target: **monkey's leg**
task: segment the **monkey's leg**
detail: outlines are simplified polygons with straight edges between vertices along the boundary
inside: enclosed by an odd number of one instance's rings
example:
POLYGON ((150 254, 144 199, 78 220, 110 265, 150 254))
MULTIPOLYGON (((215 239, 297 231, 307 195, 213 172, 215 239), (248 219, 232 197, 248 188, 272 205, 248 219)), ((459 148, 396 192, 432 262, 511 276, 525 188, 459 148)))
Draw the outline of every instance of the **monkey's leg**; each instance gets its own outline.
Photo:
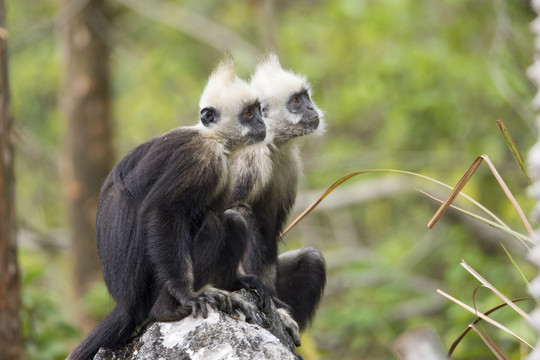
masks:
POLYGON ((164 287, 160 293, 153 306, 150 313, 150 319, 159 322, 168 322, 181 320, 187 316, 192 312, 192 308, 189 306, 184 306, 179 303, 177 299, 172 296, 164 287))
MULTIPOLYGON (((237 203, 224 212, 221 219, 216 213, 212 213, 206 218, 203 226, 196 237, 196 245, 193 250, 194 268, 197 277, 196 286, 205 286, 201 291, 215 299, 220 310, 231 314, 235 309, 242 310, 248 322, 253 318, 256 311, 251 304, 235 294, 230 292, 246 286, 240 286, 240 281, 237 272, 241 259, 244 253, 248 239, 248 233, 247 220, 250 216, 250 207, 241 203, 237 203), (207 286, 209 283, 218 288, 207 286)), ((265 286, 259 281, 261 287, 265 286)), ((268 308, 270 303, 268 300, 268 308)))
MULTIPOLYGON (((178 218, 172 223, 168 216, 158 208, 140 211, 141 221, 144 225, 146 230, 142 236, 146 235, 146 251, 155 275, 167 292, 171 295, 182 305, 191 307, 194 318, 200 313, 205 319, 208 315, 208 305, 215 304, 215 300, 203 294, 197 294, 194 285, 194 269, 191 249, 193 240, 190 233, 189 224, 185 218, 178 218)), ((154 299, 160 299, 158 294, 154 299)))
POLYGON ((300 249, 287 252, 278 257, 278 271, 277 292, 278 298, 286 303, 290 307, 292 311, 291 315, 298 323, 300 330, 304 330, 307 325, 312 319, 323 292, 326 280, 326 271, 324 258, 318 249, 311 247, 306 247, 300 249))
POLYGON ((195 277, 195 288, 199 289, 209 284, 221 289, 228 290, 232 290, 232 286, 234 282, 241 257, 244 252, 247 240, 247 226, 242 213, 243 209, 235 207, 226 211, 222 214, 214 212, 209 212, 206 217, 201 228, 195 237, 192 251, 193 265, 193 269, 195 277))
POLYGON ((243 288, 249 290, 254 290, 257 292, 259 299, 258 307, 264 311, 269 311, 271 306, 271 299, 275 292, 273 291, 275 280, 275 272, 268 269, 275 269, 275 263, 270 265, 264 263, 263 259, 268 258, 273 258, 265 253, 266 250, 257 219, 252 212, 250 207, 238 202, 228 211, 233 210, 240 214, 247 225, 247 237, 244 251, 241 255, 241 260, 233 286, 233 290, 238 290, 243 288), (264 281, 261 275, 265 275, 264 281), (265 280, 270 284, 265 284, 265 280))
POLYGON ((195 238, 192 250, 194 285, 200 295, 209 298, 213 304, 226 313, 233 313, 236 308, 243 311, 248 319, 253 317, 253 309, 247 304, 243 304, 241 299, 227 290, 233 290, 233 287, 241 257, 244 252, 247 240, 247 225, 243 215, 248 209, 243 205, 238 205, 221 214, 217 212, 208 212, 195 238))

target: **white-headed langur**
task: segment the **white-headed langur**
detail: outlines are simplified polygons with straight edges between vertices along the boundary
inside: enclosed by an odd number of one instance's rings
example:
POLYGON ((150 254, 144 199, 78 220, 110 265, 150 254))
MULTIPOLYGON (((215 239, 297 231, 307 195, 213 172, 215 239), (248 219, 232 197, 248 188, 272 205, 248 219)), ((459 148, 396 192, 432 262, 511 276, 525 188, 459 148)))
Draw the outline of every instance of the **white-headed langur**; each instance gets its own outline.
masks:
POLYGON ((104 183, 100 194, 97 216, 97 242, 105 283, 116 304, 113 309, 72 353, 67 359, 90 360, 100 347, 119 348, 130 340, 137 328, 150 321, 173 321, 190 314, 207 316, 209 304, 231 312, 234 300, 228 290, 235 290, 238 286, 237 270, 247 242, 247 216, 249 209, 245 204, 228 202, 231 183, 228 157, 241 147, 262 141, 265 137, 266 128, 262 118, 257 93, 245 82, 236 76, 232 58, 227 58, 212 73, 200 99, 200 122, 194 126, 177 128, 140 145, 127 154, 114 168, 104 183))
MULTIPOLYGON (((312 319, 324 289, 326 278, 325 261, 317 248, 307 247, 287 252, 278 257, 278 245, 283 227, 296 198, 298 178, 301 171, 301 161, 299 155, 299 141, 303 136, 323 131, 324 126, 322 113, 312 101, 310 86, 305 77, 293 73, 282 68, 276 55, 271 53, 260 61, 250 83, 257 93, 262 102, 262 111, 264 120, 267 125, 267 136, 265 141, 242 149, 231 157, 231 168, 233 172, 233 190, 230 203, 244 202, 251 207, 251 215, 248 220, 249 238, 246 251, 239 270, 241 274, 254 276, 263 286, 252 280, 250 286, 258 290, 263 298, 272 298, 277 306, 283 321, 298 347, 300 343, 299 332, 304 329, 312 319)), ((267 301, 263 299, 262 306, 266 306, 267 301)))

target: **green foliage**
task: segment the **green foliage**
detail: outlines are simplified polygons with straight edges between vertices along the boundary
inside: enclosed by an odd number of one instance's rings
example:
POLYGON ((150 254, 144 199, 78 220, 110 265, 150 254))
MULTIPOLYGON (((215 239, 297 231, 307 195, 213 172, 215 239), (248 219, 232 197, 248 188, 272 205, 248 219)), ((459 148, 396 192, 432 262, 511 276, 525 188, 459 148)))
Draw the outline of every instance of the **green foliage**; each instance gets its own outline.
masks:
MULTIPOLYGON (((454 185, 477 155, 488 153, 526 213, 533 207, 525 192, 526 184, 494 122, 501 118, 523 154, 535 140, 533 113, 528 104, 535 93, 525 76, 525 69, 533 61, 534 45, 528 26, 533 17, 527 1, 457 0, 431 1, 401 0, 356 1, 352 0, 320 1, 303 0, 294 2, 276 1, 275 46, 285 67, 307 74, 313 85, 315 100, 327 114, 328 134, 307 144, 303 152, 306 166, 303 188, 326 189, 333 181, 349 172, 377 168, 391 168, 418 172, 454 185)), ((285 240, 285 247, 320 246, 329 261, 328 291, 311 332, 320 350, 320 358, 363 359, 390 358, 390 343, 403 331, 426 323, 436 330, 448 347, 474 318, 458 307, 434 295, 435 286, 471 304, 473 292, 478 283, 458 265, 463 258, 510 298, 525 296, 526 288, 501 247, 485 232, 451 211, 432 232, 424 227, 436 208, 426 198, 411 191, 309 215, 285 240)), ((57 166, 66 125, 59 109, 58 94, 62 73, 62 54, 55 28, 63 24, 57 1, 8 0, 11 85, 17 130, 17 207, 20 227, 46 233, 65 224, 57 166)), ((116 158, 120 158, 136 144, 177 126, 194 124, 198 117, 198 99, 212 67, 220 60, 221 52, 180 31, 112 2, 115 14, 111 40, 114 46, 112 63, 116 158)), ((23 311, 29 358, 62 358, 79 335, 69 324, 64 296, 49 280, 67 282, 65 268, 50 265, 50 255, 25 250, 20 255, 23 271, 23 311)), ((268 17, 257 15, 257 2, 170 0, 165 2, 189 9, 235 32, 260 50, 268 17)), ((523 231, 518 218, 488 170, 480 168, 464 191, 496 213, 513 229, 523 231)), ((102 283, 97 283, 83 304, 98 319, 112 306, 102 283)), ((469 334, 459 346, 455 359, 490 358, 489 352, 475 334, 469 334)), ((520 249, 503 240, 527 279, 536 271, 524 262, 520 249)), ((493 335, 512 358, 520 358, 516 343, 495 331, 493 335)), ((501 311, 496 320, 509 325, 521 321, 510 311, 501 311)), ((387 175, 371 175, 354 179, 347 186, 387 179, 387 175)), ((499 301, 483 292, 476 303, 485 310, 499 301)), ((444 197, 448 191, 416 181, 410 184, 444 197)), ((240 62, 238 72, 247 78, 252 69, 240 62)), ((403 175, 390 176, 405 182, 403 175)))
POLYGON ((83 306, 89 315, 94 319, 98 321, 104 318, 107 314, 114 306, 113 302, 111 298, 103 281, 96 281, 87 292, 84 296, 83 301, 83 306))
POLYGON ((50 278, 50 268, 47 263, 52 259, 46 259, 42 253, 31 251, 22 251, 19 255, 21 272, 22 294, 22 307, 21 311, 25 340, 26 358, 30 360, 53 359, 65 359, 70 350, 66 345, 68 341, 76 341, 81 335, 70 321, 69 323, 65 318, 62 308, 67 300, 57 292, 58 287, 65 286, 66 279, 56 278, 50 278))

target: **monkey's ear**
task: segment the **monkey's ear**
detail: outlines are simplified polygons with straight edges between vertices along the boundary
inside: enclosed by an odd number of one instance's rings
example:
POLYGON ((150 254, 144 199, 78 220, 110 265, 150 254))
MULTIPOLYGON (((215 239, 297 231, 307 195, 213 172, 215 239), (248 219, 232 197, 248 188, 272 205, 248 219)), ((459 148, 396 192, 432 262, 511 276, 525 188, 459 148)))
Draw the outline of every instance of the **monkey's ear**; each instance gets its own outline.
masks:
POLYGON ((219 117, 219 115, 216 109, 212 107, 206 107, 201 110, 200 117, 200 119, 203 125, 207 127, 214 123, 216 123, 219 117))

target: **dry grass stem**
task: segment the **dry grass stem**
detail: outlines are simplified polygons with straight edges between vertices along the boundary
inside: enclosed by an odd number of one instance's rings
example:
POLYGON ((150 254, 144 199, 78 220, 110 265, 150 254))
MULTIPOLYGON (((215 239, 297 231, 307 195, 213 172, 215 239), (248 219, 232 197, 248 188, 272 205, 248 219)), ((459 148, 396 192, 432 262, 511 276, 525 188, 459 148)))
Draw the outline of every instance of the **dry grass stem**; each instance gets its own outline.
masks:
MULTIPOLYGON (((450 205, 450 207, 464 214, 474 218, 485 223, 510 235, 514 237, 526 248, 530 251, 530 246, 526 242, 532 242, 532 240, 527 236, 513 230, 500 220, 498 223, 489 220, 481 216, 454 205, 450 205)), ((437 198, 419 189, 416 189, 417 191, 433 200, 438 202, 442 204, 444 201, 437 198)), ((461 195, 465 195, 462 192, 461 195)))
POLYGON ((526 217, 522 210, 504 181, 487 155, 485 154, 475 159, 475 160, 457 184, 429 222, 428 223, 429 229, 433 228, 443 215, 460 192, 470 179, 481 163, 485 160, 499 185, 513 206, 527 230, 531 238, 534 240, 536 239, 535 234, 526 217))
POLYGON ((458 195, 468 182, 476 170, 482 162, 482 158, 478 157, 469 168, 450 193, 447 198, 443 203, 438 209, 432 218, 428 223, 428 228, 433 228, 436 223, 437 223, 447 210, 458 195))
POLYGON ((499 360, 509 360, 489 337, 485 336, 481 331, 479 331, 475 324, 470 324, 472 325, 469 325, 480 337, 497 358, 499 360))
POLYGON ((531 319, 529 315, 521 309, 514 303, 504 295, 491 284, 463 260, 460 264, 463 267, 481 283, 487 288, 489 289, 502 300, 510 307, 531 324, 531 319))
POLYGON ((462 302, 456 299, 455 298, 439 289, 437 289, 437 293, 441 295, 454 302, 466 310, 478 317, 504 331, 510 335, 514 337, 533 350, 535 348, 522 338, 507 328, 503 325, 483 314, 474 309, 462 302))
MULTIPOLYGON (((449 359, 461 341, 473 327, 470 325, 474 325, 478 323, 482 320, 481 318, 477 318, 468 326, 466 328, 460 335, 452 344, 449 349, 448 354, 449 359)), ((502 308, 507 306, 506 302, 501 304, 483 313, 486 317, 487 316, 496 311, 502 308)), ((530 298, 521 298, 511 301, 513 302, 517 302, 529 300, 533 300, 530 298)))

